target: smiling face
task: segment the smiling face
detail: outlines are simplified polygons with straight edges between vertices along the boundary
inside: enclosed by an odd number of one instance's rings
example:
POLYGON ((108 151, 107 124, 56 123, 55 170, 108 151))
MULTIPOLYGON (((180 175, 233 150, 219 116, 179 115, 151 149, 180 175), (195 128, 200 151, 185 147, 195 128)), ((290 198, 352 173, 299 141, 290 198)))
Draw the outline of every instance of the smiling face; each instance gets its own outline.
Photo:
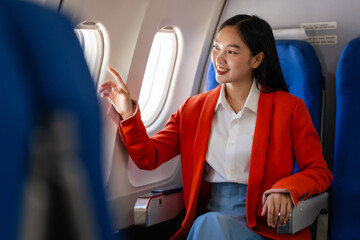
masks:
POLYGON ((243 82, 252 81, 253 77, 253 69, 257 68, 263 59, 263 54, 262 52, 254 56, 253 57, 250 50, 240 37, 238 32, 236 26, 227 26, 220 30, 215 40, 212 54, 211 58, 213 62, 216 74, 216 80, 220 83, 238 83, 243 82))

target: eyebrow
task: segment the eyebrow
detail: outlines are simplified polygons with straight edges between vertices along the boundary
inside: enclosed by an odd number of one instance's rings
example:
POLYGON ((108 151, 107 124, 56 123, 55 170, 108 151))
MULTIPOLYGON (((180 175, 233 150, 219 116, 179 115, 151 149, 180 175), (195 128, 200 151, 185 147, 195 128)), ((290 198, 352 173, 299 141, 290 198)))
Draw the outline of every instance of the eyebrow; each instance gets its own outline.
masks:
POLYGON ((232 47, 241 49, 239 48, 241 47, 235 44, 230 44, 228 45, 226 46, 228 47, 232 47))
MULTIPOLYGON (((240 46, 239 46, 235 44, 228 44, 227 47, 232 47, 240 49, 240 46)), ((219 43, 215 38, 214 42, 219 44, 219 43)))

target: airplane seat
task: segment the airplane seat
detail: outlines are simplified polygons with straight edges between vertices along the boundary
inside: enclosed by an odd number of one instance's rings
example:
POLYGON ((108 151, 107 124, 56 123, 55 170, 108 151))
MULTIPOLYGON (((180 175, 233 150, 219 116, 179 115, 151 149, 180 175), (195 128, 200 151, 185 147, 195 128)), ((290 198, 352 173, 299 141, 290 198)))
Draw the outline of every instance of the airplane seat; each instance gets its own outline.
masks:
POLYGON ((315 128, 319 136, 320 136, 322 108, 323 80, 321 65, 312 46, 307 42, 299 40, 276 40, 276 45, 283 74, 290 93, 304 100, 305 104, 309 111, 315 128))
POLYGON ((0 83, 1 92, 0 99, 2 115, 0 119, 0 157, 2 165, 0 169, 0 238, 10 240, 25 239, 111 239, 111 226, 103 189, 100 156, 100 124, 99 106, 95 89, 80 46, 71 25, 67 19, 59 14, 27 2, 8 0, 0 0, 0 65, 2 77, 0 83))
POLYGON ((359 235, 356 228, 360 225, 360 211, 357 204, 360 200, 360 192, 359 188, 360 178, 359 172, 360 166, 360 154, 359 150, 360 142, 360 126, 359 128, 360 116, 359 106, 360 102, 360 96, 358 92, 360 88, 360 38, 356 38, 349 42, 344 48, 339 59, 336 71, 336 107, 335 130, 334 158, 333 169, 332 199, 331 208, 331 237, 333 240, 342 239, 358 239, 359 235))

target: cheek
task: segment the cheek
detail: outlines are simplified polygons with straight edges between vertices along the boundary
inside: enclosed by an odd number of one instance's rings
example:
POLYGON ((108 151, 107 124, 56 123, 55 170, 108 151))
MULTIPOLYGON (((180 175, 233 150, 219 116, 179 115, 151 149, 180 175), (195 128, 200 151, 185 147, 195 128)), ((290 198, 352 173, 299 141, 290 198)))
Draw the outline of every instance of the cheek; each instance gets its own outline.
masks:
POLYGON ((242 68, 242 64, 241 61, 235 61, 237 60, 233 61, 235 60, 231 61, 228 61, 228 64, 231 69, 236 70, 240 69, 242 68))
POLYGON ((243 69, 247 67, 250 67, 250 63, 248 59, 233 59, 233 61, 231 61, 231 66, 238 69, 243 69))

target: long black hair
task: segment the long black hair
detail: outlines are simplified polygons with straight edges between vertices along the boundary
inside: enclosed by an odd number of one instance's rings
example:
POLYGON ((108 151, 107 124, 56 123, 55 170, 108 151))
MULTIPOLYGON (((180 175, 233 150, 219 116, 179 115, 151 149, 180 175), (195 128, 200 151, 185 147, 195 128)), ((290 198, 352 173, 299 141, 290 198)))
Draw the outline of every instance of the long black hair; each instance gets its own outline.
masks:
POLYGON ((264 87, 266 91, 272 92, 278 90, 289 92, 282 73, 272 30, 269 24, 265 21, 256 16, 244 15, 242 14, 231 17, 222 24, 219 31, 225 27, 230 26, 236 26, 240 37, 250 50, 253 57, 262 51, 264 54, 264 58, 261 64, 253 72, 256 82, 264 87))

